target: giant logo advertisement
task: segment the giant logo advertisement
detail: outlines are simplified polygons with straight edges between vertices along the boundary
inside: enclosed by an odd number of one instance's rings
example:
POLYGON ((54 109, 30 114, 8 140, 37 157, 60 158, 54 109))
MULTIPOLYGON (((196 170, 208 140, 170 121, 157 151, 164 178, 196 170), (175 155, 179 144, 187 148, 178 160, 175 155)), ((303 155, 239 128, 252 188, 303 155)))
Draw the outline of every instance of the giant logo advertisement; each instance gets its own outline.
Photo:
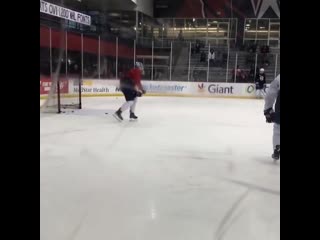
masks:
POLYGON ((238 83, 193 83, 196 84, 197 91, 194 91, 201 95, 216 96, 222 96, 226 97, 230 96, 237 97, 245 97, 254 96, 255 90, 255 85, 250 84, 238 83))
POLYGON ((208 87, 208 92, 212 94, 221 94, 226 95, 230 94, 230 95, 234 94, 234 87, 232 85, 228 86, 221 86, 218 84, 210 84, 208 87))

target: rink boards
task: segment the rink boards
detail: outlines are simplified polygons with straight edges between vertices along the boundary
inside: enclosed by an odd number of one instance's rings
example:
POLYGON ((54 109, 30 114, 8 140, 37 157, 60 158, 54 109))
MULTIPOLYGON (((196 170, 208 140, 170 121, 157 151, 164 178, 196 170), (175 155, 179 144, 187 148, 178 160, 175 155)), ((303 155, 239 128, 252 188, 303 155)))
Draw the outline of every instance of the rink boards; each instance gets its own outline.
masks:
MULTIPOLYGON (((143 80, 142 84, 144 88, 149 96, 166 96, 189 97, 216 97, 239 98, 255 98, 255 85, 251 83, 227 83, 205 82, 189 82, 167 81, 149 81, 143 80)), ((84 79, 82 83, 82 87, 81 91, 83 96, 121 96, 122 94, 119 88, 119 80, 102 80, 84 79)), ((64 80, 62 93, 64 97, 73 96, 79 92, 78 85, 71 78, 68 82, 64 80)), ((46 79, 42 79, 40 82, 40 98, 45 98, 50 88, 50 80, 46 79)))

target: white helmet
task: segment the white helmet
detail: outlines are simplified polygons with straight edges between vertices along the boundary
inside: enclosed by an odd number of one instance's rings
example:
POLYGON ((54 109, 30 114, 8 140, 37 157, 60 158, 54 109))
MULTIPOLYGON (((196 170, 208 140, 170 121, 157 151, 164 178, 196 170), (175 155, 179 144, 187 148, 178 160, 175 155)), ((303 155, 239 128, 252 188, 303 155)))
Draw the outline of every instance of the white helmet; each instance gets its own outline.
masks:
POLYGON ((135 67, 141 70, 142 74, 144 74, 144 68, 143 63, 139 62, 136 62, 135 65, 135 67))
POLYGON ((143 63, 140 62, 136 62, 135 64, 135 68, 136 67, 142 70, 144 67, 143 68, 143 63))
POLYGON ((259 72, 260 70, 260 73, 264 73, 265 69, 264 71, 264 68, 260 68, 259 72))

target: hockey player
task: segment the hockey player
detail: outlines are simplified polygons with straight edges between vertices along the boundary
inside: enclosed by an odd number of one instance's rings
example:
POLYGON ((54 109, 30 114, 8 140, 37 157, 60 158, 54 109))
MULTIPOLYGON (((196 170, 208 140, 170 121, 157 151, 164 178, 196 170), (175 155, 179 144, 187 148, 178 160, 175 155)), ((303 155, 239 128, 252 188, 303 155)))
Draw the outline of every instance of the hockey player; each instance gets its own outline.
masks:
POLYGON ((265 94, 266 83, 266 79, 265 70, 262 68, 261 68, 255 79, 256 89, 256 96, 259 98, 263 98, 263 97, 265 94))
POLYGON ((137 101, 137 97, 141 97, 146 92, 143 88, 141 84, 141 77, 144 73, 143 63, 139 62, 135 62, 135 67, 128 71, 120 80, 120 88, 125 97, 126 101, 114 114, 114 117, 121 121, 123 120, 122 113, 123 112, 130 108, 130 118, 131 120, 135 120, 138 118, 135 114, 135 109, 137 101))
POLYGON ((265 98, 264 114, 266 118, 266 121, 269 123, 273 122, 274 123, 273 134, 273 147, 274 151, 271 157, 275 160, 279 160, 280 156, 280 73, 270 85, 270 87, 267 92, 265 98), (274 111, 273 109, 274 106, 274 111))

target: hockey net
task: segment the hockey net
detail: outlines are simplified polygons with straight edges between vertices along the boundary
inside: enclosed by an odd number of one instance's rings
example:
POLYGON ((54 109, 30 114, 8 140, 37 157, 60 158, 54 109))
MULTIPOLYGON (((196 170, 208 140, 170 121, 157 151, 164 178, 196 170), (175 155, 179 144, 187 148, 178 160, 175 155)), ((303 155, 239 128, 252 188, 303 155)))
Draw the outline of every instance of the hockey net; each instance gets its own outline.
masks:
POLYGON ((61 113, 68 109, 81 109, 82 105, 81 100, 81 78, 74 77, 66 77, 62 75, 57 74, 53 74, 51 78, 40 77, 40 84, 44 85, 49 90, 47 95, 43 97, 40 107, 40 113, 61 113))
POLYGON ((58 28, 53 29, 46 27, 40 25, 40 41, 43 41, 48 47, 45 59, 41 59, 41 52, 40 56, 40 113, 60 113, 68 109, 81 109, 82 105, 81 100, 81 73, 80 66, 71 63, 68 57, 68 33, 65 29, 65 25, 64 20, 61 20, 60 29, 58 28), (43 66, 47 65, 48 70, 43 73, 43 66))

